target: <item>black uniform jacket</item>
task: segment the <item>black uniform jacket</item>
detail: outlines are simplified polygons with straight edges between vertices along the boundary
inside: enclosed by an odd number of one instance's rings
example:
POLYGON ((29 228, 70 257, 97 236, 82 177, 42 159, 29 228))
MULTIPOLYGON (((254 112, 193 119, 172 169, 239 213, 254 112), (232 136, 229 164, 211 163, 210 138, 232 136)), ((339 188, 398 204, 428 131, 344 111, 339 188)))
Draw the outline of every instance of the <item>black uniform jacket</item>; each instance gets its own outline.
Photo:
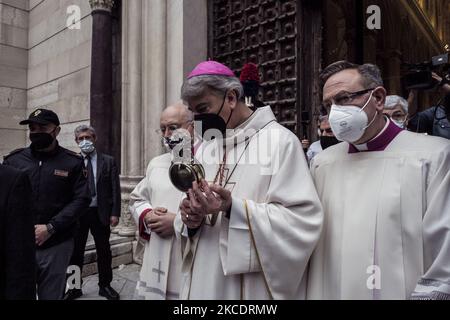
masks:
POLYGON ((35 223, 45 225, 49 223, 53 225, 55 232, 39 249, 50 247, 72 238, 73 234, 76 229, 79 217, 85 212, 91 201, 86 177, 87 173, 84 167, 83 160, 81 156, 58 145, 54 151, 50 153, 45 153, 33 151, 30 147, 17 150, 5 157, 4 165, 5 164, 26 172, 30 180, 32 191, 32 207, 35 214, 35 223))

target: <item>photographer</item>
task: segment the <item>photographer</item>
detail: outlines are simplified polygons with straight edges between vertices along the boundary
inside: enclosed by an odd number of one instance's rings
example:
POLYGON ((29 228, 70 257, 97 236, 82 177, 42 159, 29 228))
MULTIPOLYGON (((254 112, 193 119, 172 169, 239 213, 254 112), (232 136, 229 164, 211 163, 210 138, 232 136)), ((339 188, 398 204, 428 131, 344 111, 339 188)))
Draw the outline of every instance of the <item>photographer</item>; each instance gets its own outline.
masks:
MULTIPOLYGON (((438 103, 438 105, 421 112, 417 113, 417 108, 412 107, 415 105, 410 102, 410 107, 409 111, 410 119, 408 129, 414 132, 425 133, 433 136, 437 136, 450 139, 450 122, 447 116, 446 108, 443 103, 438 103)), ((442 78, 434 72, 432 77, 439 83, 438 86, 443 95, 449 96, 450 92, 450 84, 446 78, 442 78)), ((411 92, 409 100, 414 99, 411 92)), ((445 99, 440 100, 444 101, 445 99)))

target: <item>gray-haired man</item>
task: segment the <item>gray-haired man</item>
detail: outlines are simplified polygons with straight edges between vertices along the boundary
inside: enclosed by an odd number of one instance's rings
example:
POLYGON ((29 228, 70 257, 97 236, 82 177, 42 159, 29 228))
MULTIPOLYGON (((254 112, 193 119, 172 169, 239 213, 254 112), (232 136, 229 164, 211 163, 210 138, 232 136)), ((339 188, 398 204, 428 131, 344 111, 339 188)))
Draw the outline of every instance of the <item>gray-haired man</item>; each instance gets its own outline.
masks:
MULTIPOLYGON (((89 230, 90 230, 94 238, 97 254, 97 261, 99 276, 99 295, 106 297, 109 300, 119 300, 119 295, 110 285, 113 276, 111 267, 112 259, 109 241, 110 233, 110 225, 114 227, 118 224, 121 208, 121 202, 119 173, 113 157, 96 151, 95 145, 96 141, 96 136, 95 129, 89 126, 81 125, 75 129, 75 140, 81 150, 87 172, 88 182, 91 198, 91 202, 87 211, 80 219, 80 225, 75 240, 74 252, 71 261, 71 265, 77 265, 81 270, 83 266, 85 248, 89 230)), ((81 289, 70 289, 65 296, 65 300, 71 300, 79 297, 83 294, 81 289)))
POLYGON ((403 98, 399 96, 395 95, 387 96, 383 113, 387 116, 398 126, 403 129, 407 128, 408 116, 408 102, 403 98))

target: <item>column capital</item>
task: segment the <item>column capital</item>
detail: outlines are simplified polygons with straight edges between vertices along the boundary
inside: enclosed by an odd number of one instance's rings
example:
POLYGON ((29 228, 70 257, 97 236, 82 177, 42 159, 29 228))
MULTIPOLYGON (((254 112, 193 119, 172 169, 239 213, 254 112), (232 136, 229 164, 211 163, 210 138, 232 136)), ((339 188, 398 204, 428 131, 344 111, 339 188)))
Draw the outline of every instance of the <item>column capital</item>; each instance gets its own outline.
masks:
POLYGON ((114 4, 114 0, 89 0, 91 7, 92 11, 99 10, 101 10, 111 12, 114 4))

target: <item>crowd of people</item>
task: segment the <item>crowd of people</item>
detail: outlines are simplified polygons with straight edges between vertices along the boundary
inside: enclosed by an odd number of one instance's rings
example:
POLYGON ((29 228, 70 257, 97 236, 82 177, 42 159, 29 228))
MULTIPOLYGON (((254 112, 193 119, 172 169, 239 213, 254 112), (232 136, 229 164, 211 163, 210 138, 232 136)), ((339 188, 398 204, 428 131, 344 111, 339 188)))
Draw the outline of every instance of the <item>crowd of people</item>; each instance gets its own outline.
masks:
MULTIPOLYGON (((136 290, 138 298, 151 300, 182 299, 450 299, 450 141, 448 115, 439 105, 418 113, 403 97, 387 94, 379 68, 371 64, 358 65, 345 61, 333 63, 321 72, 324 114, 318 120, 318 141, 310 145, 279 124, 270 108, 257 100, 256 66, 248 65, 240 79, 225 65, 211 60, 199 64, 188 76, 181 89, 181 101, 169 106, 162 112, 159 131, 166 153, 150 160, 144 177, 130 194, 130 210, 136 222, 141 240, 145 243, 142 266, 136 290), (168 171, 180 160, 188 170, 195 162, 203 171, 194 179, 186 179, 187 190, 180 190, 171 179, 168 171), (187 144, 190 155, 178 157, 187 144)), ((76 299, 84 294, 80 287, 67 289, 67 267, 74 264, 82 271, 84 252, 89 229, 94 237, 98 256, 99 294, 111 300, 119 300, 119 295, 112 287, 111 252, 109 243, 110 227, 117 225, 120 214, 120 194, 119 173, 113 157, 97 152, 95 127, 79 126, 73 134, 81 153, 75 153, 59 146, 57 139, 60 129, 58 115, 42 107, 20 123, 29 126, 31 146, 9 153, 0 167, 0 206, 2 214, 0 299, 76 299)), ((449 95, 450 85, 443 83, 441 91, 449 95)))

